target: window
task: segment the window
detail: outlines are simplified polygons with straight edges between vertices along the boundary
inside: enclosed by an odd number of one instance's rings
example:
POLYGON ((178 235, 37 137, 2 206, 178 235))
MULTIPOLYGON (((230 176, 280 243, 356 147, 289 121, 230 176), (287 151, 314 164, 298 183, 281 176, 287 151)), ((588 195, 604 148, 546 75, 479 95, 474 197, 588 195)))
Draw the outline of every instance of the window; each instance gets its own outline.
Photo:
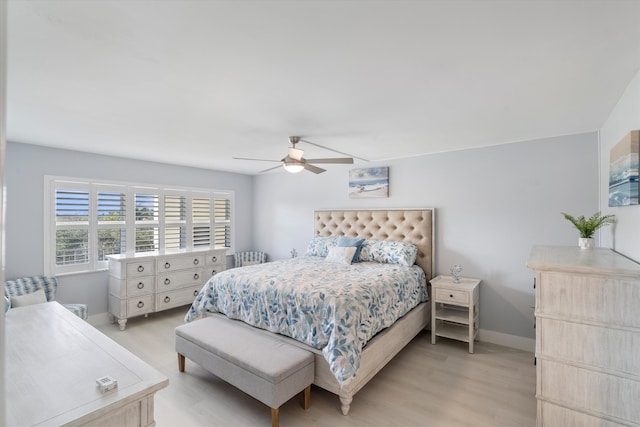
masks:
POLYGON ((107 268, 108 255, 201 247, 227 248, 229 254, 233 252, 233 192, 190 188, 166 188, 135 184, 111 182, 94 182, 46 176, 44 186, 50 190, 45 193, 45 274, 57 274, 93 271, 107 268))

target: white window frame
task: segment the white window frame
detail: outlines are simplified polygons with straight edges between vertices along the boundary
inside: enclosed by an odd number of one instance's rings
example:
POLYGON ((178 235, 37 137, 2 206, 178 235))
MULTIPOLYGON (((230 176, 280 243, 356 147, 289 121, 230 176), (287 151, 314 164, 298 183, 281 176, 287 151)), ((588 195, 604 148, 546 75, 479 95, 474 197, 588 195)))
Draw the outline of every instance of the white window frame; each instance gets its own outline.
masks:
MULTIPOLYGON (((230 203, 230 219, 224 223, 230 225, 230 245, 227 249, 227 255, 235 253, 235 194, 233 190, 223 190, 189 187, 164 186, 140 183, 99 180, 46 175, 44 181, 44 274, 62 275, 105 270, 109 267, 107 261, 98 261, 98 230, 109 228, 125 228, 126 254, 135 254, 136 236, 135 206, 134 193, 158 194, 159 201, 158 212, 158 221, 151 224, 158 229, 158 247, 161 252, 165 251, 165 228, 175 226, 175 223, 167 222, 164 216, 165 206, 165 195, 185 196, 187 217, 184 223, 186 230, 185 247, 180 249, 193 249, 193 241, 192 198, 208 197, 210 201, 210 242, 215 243, 214 231, 217 224, 214 209, 214 199, 227 198, 230 203), (56 266, 56 189, 89 191, 89 263, 56 266), (119 221, 111 223, 98 224, 97 194, 98 192, 115 191, 124 193, 127 206, 124 223, 119 221)), ((166 249, 167 253, 179 249, 166 249)), ((196 246, 201 250, 204 246, 196 246)), ((87 225, 77 225, 81 228, 87 225)))

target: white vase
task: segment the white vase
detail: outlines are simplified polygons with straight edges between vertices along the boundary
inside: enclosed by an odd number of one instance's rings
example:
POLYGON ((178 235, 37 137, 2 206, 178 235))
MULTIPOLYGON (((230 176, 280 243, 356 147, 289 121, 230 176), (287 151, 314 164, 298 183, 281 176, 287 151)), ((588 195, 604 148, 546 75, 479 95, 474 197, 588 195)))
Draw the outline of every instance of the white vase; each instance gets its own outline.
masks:
POLYGON ((590 249, 594 248, 595 244, 593 238, 579 238, 578 242, 578 246, 582 249, 590 249))

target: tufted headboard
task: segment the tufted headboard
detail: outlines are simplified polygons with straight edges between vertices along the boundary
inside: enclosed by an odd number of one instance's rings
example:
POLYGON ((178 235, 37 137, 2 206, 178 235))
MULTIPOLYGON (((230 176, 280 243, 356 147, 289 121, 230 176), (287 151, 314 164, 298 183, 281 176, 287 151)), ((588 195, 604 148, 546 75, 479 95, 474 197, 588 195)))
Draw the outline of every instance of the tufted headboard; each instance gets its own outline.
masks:
POLYGON ((416 262, 425 272, 428 280, 433 277, 435 260, 434 253, 434 239, 435 211, 432 207, 423 209, 384 209, 362 210, 318 210, 314 212, 314 235, 325 237, 337 236, 362 237, 367 239, 386 240, 408 242, 415 244, 419 249, 416 262))

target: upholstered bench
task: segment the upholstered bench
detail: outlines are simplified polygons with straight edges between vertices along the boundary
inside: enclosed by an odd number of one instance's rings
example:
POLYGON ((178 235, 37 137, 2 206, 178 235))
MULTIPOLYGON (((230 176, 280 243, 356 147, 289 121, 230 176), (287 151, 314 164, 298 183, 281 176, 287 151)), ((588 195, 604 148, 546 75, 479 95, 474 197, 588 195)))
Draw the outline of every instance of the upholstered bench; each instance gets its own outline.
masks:
POLYGON ((313 354, 304 350, 240 325, 237 321, 218 316, 211 316, 177 327, 175 331, 175 348, 178 353, 179 371, 184 373, 186 357, 215 375, 270 407, 272 416, 272 426, 277 427, 279 423, 279 407, 300 392, 304 392, 304 408, 309 409, 310 386, 314 378, 314 359, 313 354))

